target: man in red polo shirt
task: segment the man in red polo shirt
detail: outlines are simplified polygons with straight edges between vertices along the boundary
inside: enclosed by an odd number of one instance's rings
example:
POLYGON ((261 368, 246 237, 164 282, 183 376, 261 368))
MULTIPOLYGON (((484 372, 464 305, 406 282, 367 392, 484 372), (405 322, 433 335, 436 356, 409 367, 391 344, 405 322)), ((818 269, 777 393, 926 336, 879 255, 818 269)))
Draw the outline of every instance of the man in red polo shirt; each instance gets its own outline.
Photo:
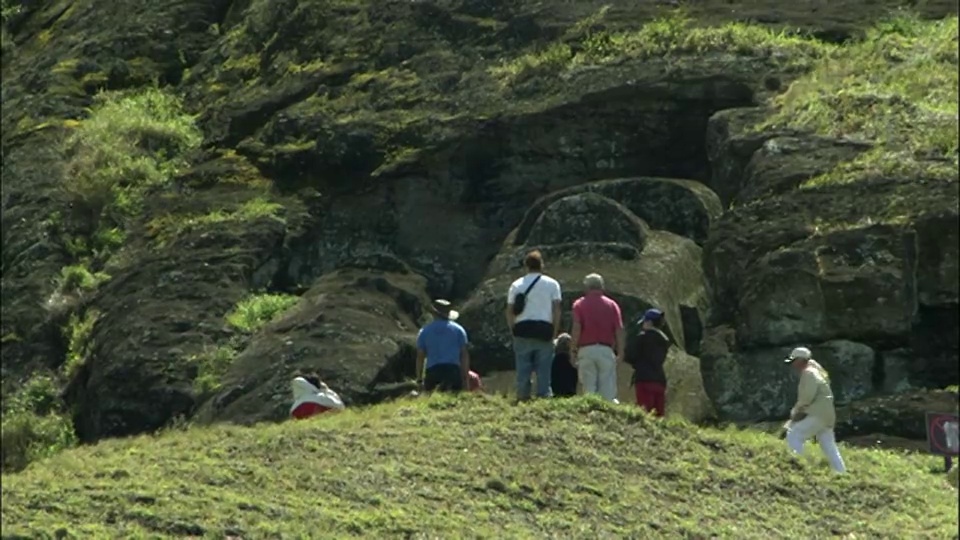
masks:
POLYGON ((573 322, 571 354, 577 359, 579 377, 585 394, 592 393, 600 394, 604 399, 617 402, 617 381, 616 370, 618 361, 623 357, 625 338, 620 307, 616 302, 604 294, 604 282, 602 276, 593 272, 583 280, 587 292, 573 303, 573 322))

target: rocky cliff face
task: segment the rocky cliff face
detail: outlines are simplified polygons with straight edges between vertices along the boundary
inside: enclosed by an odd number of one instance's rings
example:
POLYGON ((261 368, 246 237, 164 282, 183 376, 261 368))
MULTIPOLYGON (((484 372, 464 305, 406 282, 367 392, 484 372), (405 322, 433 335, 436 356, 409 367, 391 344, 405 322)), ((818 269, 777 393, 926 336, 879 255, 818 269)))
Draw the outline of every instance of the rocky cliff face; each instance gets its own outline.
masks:
MULTIPOLYGON (((778 361, 791 346, 807 343, 832 374, 839 401, 957 383, 957 223, 956 134, 940 123, 941 110, 912 100, 911 88, 889 101, 880 90, 856 82, 855 102, 811 101, 807 73, 840 73, 859 62, 885 74, 896 70, 855 47, 848 54, 832 42, 859 37, 897 2, 834 2, 816 9, 771 2, 703 2, 685 21, 654 1, 604 9, 600 2, 450 2, 274 1, 153 3, 131 0, 108 4, 81 1, 25 3, 7 17, 3 32, 2 361, 5 393, 38 370, 58 372, 79 433, 86 440, 158 429, 177 416, 244 421, 283 418, 288 380, 298 368, 316 369, 354 405, 394 396, 413 372, 413 339, 430 295, 459 300, 479 371, 494 381, 512 366, 502 314, 503 297, 525 249, 541 248, 570 305, 585 273, 601 272, 631 322, 650 305, 665 309, 672 338, 670 408, 691 418, 768 419, 786 414, 793 384, 778 361), (203 136, 200 145, 185 144, 173 168, 174 114, 163 111, 130 128, 137 155, 84 152, 64 143, 97 131, 99 91, 137 91, 156 82, 166 95, 178 96, 203 136), (251 292, 299 294, 299 304, 254 331, 241 331, 224 320, 251 292), (122 171, 93 213, 90 192, 76 187, 82 169, 122 171), (735 22, 749 19, 805 29, 807 37, 791 37, 735 22), (876 135, 912 112, 918 136, 876 135), (200 361, 211 348, 225 352, 214 370, 200 361), (157 164, 155 176, 139 176, 144 160, 157 164), (836 127, 814 121, 826 114, 836 115, 836 127), (878 127, 864 120, 875 117, 894 122, 878 127)), ((869 39, 892 33, 931 51, 930 62, 956 67, 956 3, 926 2, 923 16, 954 16, 931 32, 920 22, 889 24, 869 39)), ((948 79, 927 81, 950 96, 949 69, 926 69, 948 79)), ((119 98, 121 119, 142 113, 136 103, 119 98)))

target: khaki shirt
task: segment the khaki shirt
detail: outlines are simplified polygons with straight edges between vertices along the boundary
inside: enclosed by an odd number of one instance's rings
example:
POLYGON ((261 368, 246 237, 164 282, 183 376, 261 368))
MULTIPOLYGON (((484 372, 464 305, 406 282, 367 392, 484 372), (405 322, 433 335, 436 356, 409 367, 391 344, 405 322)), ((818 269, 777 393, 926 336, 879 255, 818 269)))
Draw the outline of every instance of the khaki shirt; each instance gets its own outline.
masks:
POLYGON ((826 428, 833 428, 836 421, 836 414, 834 404, 834 398, 827 373, 820 365, 811 360, 800 376, 797 401, 792 411, 792 415, 801 413, 820 419, 826 428))

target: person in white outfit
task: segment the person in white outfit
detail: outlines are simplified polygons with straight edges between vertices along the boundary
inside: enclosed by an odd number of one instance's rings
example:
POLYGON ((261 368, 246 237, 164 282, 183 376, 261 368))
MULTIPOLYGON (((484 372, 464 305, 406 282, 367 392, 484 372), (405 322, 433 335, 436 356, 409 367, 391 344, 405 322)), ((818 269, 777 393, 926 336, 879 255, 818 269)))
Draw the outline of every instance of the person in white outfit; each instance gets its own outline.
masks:
POLYGON ((793 350, 785 362, 793 367, 800 375, 797 400, 791 412, 790 419, 786 425, 786 440, 791 450, 798 455, 803 455, 805 442, 812 438, 816 439, 833 470, 842 473, 846 471, 845 466, 836 443, 834 431, 836 416, 833 394, 829 382, 829 376, 826 370, 812 358, 812 353, 808 348, 798 347, 793 350))
POLYGON ((344 409, 344 403, 338 394, 332 390, 315 374, 308 374, 294 378, 291 384, 293 395, 293 403, 290 410, 290 414, 293 418, 300 419, 308 418, 329 411, 338 411, 344 409))

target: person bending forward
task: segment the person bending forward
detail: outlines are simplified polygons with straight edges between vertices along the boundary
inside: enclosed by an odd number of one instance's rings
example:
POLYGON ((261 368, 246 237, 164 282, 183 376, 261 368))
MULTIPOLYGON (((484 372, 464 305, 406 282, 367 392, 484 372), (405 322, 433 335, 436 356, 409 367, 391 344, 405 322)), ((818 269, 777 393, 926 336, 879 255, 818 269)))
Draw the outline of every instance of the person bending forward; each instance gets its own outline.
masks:
POLYGON ((837 472, 843 473, 846 469, 835 439, 834 429, 836 418, 833 393, 829 383, 829 376, 826 370, 812 358, 811 350, 804 347, 797 347, 784 361, 800 374, 797 401, 791 412, 791 417, 787 425, 786 441, 793 452, 798 455, 803 455, 805 441, 815 437, 831 466, 837 472))
POLYGON ((424 378, 418 382, 424 391, 430 392, 434 390, 454 392, 458 392, 470 387, 470 359, 467 347, 468 343, 467 334, 464 328, 455 322, 459 315, 458 311, 452 310, 449 300, 436 299, 432 305, 435 320, 423 327, 418 334, 417 345, 416 373, 424 378))

